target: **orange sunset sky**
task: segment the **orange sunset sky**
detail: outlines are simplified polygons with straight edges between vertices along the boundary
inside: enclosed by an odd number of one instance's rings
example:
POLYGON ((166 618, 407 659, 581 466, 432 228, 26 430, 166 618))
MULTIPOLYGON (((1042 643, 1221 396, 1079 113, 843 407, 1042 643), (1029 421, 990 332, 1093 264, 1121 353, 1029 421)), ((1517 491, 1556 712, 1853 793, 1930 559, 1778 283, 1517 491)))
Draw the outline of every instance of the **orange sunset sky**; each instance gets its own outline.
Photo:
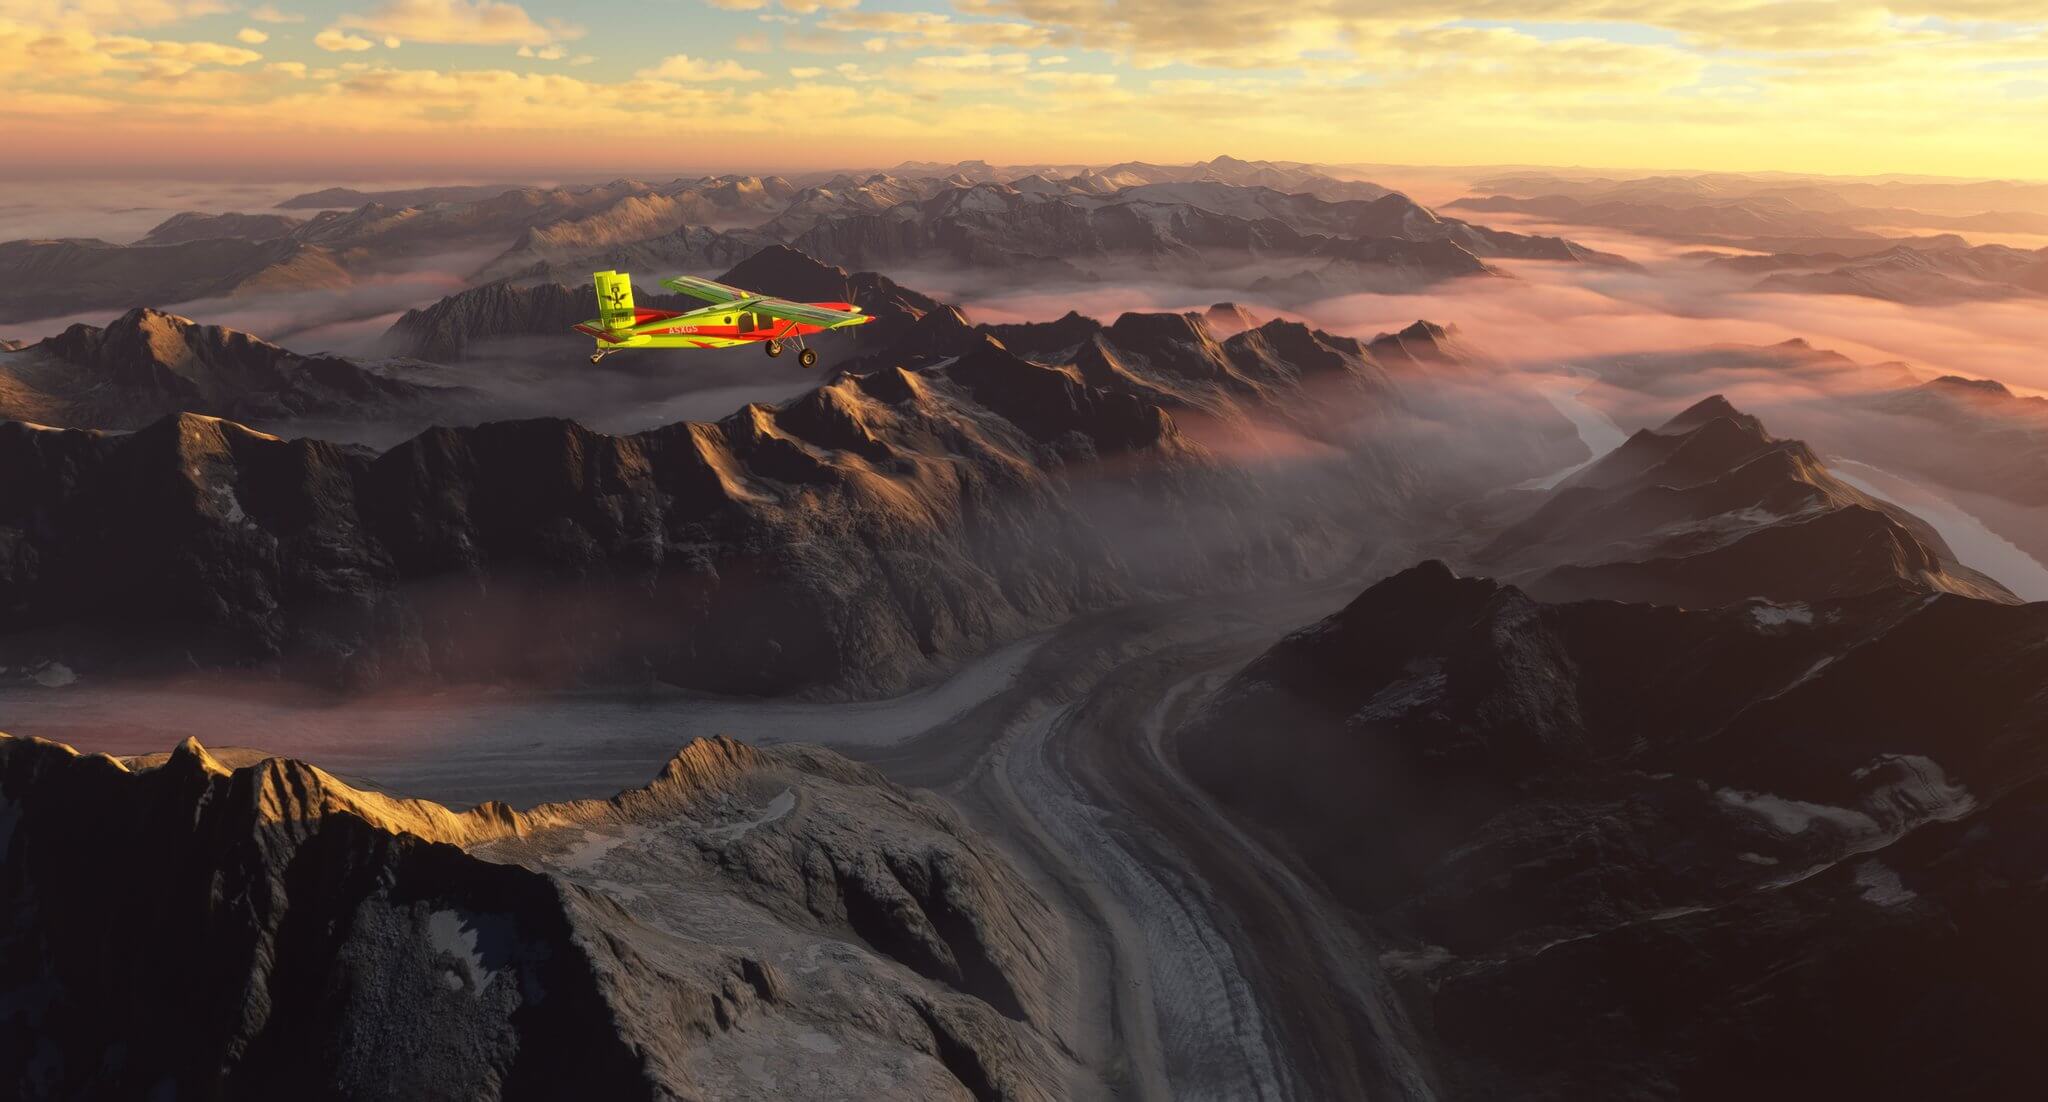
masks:
POLYGON ((1330 163, 1531 164, 2048 177, 2048 10, 2037 0, 1721 2, 1717 0, 1386 0, 669 0, 651 4, 409 0, 327 0, 250 5, 224 0, 0 0, 0 119, 7 175, 175 172, 417 176, 515 171, 776 170, 978 158, 1004 163, 1198 160, 1218 153, 1330 163))

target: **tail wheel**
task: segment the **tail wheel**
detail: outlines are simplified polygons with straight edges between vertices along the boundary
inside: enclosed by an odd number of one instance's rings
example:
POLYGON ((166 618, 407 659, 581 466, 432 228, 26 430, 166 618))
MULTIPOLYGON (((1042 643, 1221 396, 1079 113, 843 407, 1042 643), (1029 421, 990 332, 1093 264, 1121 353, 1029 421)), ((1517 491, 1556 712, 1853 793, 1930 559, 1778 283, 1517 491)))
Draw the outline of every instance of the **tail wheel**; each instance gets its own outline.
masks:
POLYGON ((765 353, 771 358, 779 357, 783 351, 782 345, 779 340, 771 339, 765 343, 765 353))
POLYGON ((798 361, 801 367, 807 369, 814 367, 818 359, 817 353, 813 349, 805 348, 800 351, 798 361))

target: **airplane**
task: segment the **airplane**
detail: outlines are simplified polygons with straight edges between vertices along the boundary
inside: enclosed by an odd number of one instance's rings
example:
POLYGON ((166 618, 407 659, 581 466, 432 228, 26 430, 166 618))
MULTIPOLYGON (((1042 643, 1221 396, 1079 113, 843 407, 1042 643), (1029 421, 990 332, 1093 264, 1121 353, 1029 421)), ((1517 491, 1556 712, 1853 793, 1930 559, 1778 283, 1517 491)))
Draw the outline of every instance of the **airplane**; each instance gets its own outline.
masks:
POLYGON ((760 342, 769 358, 781 356, 785 339, 795 341, 800 366, 811 369, 817 362, 817 354, 803 338, 825 331, 859 325, 874 320, 854 305, 841 302, 799 303, 762 295, 706 279, 682 276, 660 281, 664 288, 705 301, 709 305, 680 313, 635 307, 629 274, 605 270, 593 274, 601 316, 573 327, 598 342, 590 363, 597 364, 606 356, 627 348, 722 348, 760 342))

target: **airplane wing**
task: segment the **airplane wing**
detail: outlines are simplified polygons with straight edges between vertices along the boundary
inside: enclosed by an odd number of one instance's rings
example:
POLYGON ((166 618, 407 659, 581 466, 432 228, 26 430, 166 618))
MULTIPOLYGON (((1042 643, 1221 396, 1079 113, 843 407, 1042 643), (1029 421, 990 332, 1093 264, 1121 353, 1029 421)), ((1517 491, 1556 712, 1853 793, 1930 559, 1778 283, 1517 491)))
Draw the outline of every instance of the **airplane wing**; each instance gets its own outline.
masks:
POLYGON ((713 304, 724 304, 752 297, 751 293, 707 279, 689 276, 680 276, 661 280, 661 286, 676 292, 694 297, 713 304))
POLYGON ((780 319, 829 329, 862 324, 872 320, 871 316, 858 312, 837 310, 774 298, 762 298, 748 304, 748 309, 780 319))

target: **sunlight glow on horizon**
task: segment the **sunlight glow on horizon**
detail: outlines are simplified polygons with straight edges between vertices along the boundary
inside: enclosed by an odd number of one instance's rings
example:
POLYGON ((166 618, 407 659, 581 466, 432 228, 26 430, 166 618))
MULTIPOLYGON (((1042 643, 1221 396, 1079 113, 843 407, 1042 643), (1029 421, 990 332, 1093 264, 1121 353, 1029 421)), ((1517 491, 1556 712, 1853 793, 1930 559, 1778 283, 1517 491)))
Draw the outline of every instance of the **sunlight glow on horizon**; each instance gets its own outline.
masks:
POLYGON ((476 177, 551 172, 581 178, 636 171, 794 171, 974 159, 1010 164, 1186 163, 1219 155, 1335 164, 1522 165, 2048 178, 2048 26, 2034 0, 1975 0, 1968 22, 1944 16, 1933 3, 1727 4, 1643 0, 1620 22, 1601 0, 1519 0, 1475 8, 1439 0, 1391 0, 1362 17, 1348 0, 1127 0, 1099 6, 1049 0, 689 0, 657 9, 498 0, 326 0, 237 11, 216 0, 0 0, 0 122, 12 154, 0 175, 127 174, 476 177))

